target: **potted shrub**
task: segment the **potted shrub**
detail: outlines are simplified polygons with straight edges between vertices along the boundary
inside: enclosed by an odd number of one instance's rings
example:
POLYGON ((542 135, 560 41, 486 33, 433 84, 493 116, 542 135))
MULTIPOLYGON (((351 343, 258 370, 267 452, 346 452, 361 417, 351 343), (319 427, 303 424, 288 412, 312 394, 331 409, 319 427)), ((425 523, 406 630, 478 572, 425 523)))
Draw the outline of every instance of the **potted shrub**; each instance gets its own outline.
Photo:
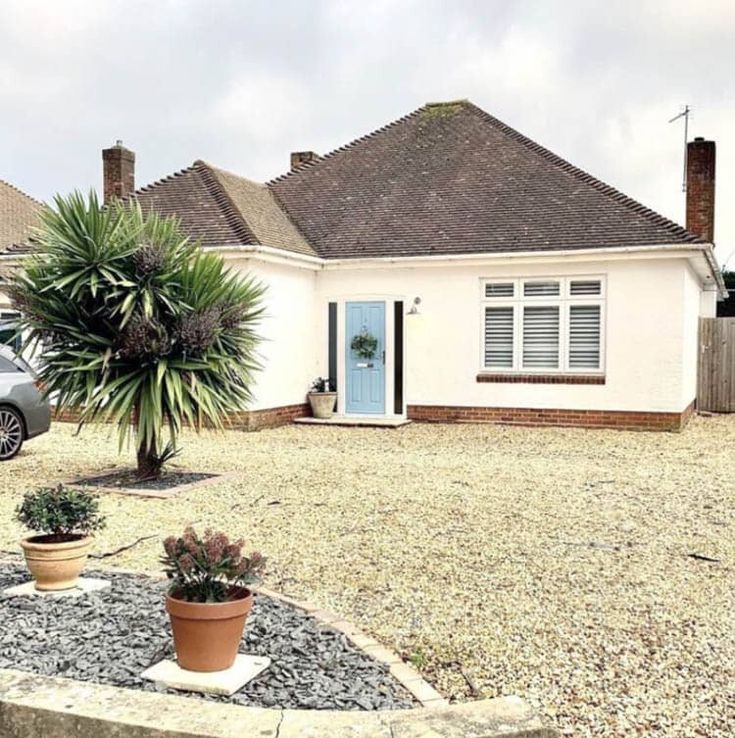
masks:
POLYGON ((313 417, 324 419, 331 417, 335 408, 337 395, 334 383, 330 378, 325 378, 319 377, 312 383, 308 396, 312 411, 313 417))
POLYGON ((21 541, 27 565, 34 580, 36 589, 44 591, 56 591, 74 588, 87 559, 92 543, 91 533, 104 527, 104 518, 100 515, 97 498, 89 493, 60 485, 54 488, 43 488, 27 493, 16 511, 16 519, 36 534, 21 541))
POLYGON ((166 609, 170 617, 177 660, 182 669, 199 672, 213 672, 227 669, 234 664, 247 616, 252 606, 253 592, 247 587, 257 580, 264 569, 265 559, 257 551, 245 557, 242 552, 244 540, 230 541, 224 533, 207 530, 201 538, 192 527, 187 527, 182 537, 169 537, 163 542, 165 554, 162 560, 170 585, 166 600, 166 609))

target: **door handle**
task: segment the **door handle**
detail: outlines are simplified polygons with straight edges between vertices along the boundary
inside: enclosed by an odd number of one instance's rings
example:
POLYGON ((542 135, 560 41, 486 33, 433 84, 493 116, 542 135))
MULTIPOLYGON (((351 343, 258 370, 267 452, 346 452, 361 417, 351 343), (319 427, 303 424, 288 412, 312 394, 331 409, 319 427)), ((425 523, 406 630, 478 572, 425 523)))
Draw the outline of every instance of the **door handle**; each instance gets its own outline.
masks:
POLYGON ((385 359, 386 353, 384 349, 382 352, 382 362, 384 366, 385 364, 385 359))

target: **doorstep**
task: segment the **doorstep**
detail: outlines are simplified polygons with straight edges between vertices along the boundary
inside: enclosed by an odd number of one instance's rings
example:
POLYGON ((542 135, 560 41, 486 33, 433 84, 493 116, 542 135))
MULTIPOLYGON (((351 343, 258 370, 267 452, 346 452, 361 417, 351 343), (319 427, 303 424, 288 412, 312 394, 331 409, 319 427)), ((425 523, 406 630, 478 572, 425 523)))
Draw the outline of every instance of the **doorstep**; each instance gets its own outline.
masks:
POLYGON ((306 417, 295 418, 292 422, 300 424, 369 427, 381 427, 396 428, 404 426, 413 422, 405 417, 394 416, 346 415, 335 415, 331 417, 323 419, 322 418, 306 417))

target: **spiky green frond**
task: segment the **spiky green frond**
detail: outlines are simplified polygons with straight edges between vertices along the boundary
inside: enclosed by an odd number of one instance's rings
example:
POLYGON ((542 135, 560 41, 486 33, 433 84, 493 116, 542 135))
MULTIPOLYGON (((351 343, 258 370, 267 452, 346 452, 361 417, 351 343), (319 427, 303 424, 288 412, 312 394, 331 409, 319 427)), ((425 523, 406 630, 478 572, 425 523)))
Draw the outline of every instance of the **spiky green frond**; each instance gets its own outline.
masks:
POLYGON ((254 374, 259 368, 257 324, 262 315, 264 287, 254 279, 228 269, 219 255, 204 252, 183 234, 176 220, 143 213, 137 204, 101 208, 93 192, 88 198, 76 193, 66 198, 56 197, 55 207, 46 210, 36 236, 40 249, 14 278, 9 292, 23 316, 21 322, 30 343, 38 347, 40 377, 61 408, 81 408, 81 423, 98 420, 117 422, 121 447, 134 431, 138 446, 156 451, 163 448, 166 427, 173 444, 183 425, 221 427, 227 413, 245 407, 250 400, 254 374))

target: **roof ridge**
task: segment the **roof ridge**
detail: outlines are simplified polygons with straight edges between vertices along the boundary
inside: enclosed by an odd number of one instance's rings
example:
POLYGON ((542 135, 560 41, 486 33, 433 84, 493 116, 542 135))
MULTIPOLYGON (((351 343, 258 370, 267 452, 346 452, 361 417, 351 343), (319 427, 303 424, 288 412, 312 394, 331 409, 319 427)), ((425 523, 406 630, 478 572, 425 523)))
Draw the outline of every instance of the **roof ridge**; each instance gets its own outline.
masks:
POLYGON ((660 214, 614 187, 569 162, 498 119, 470 101, 464 101, 467 108, 507 136, 516 141, 537 155, 553 164, 566 173, 578 179, 601 193, 610 197, 636 214, 649 220, 659 226, 663 226, 672 231, 672 235, 688 236, 691 242, 704 242, 702 239, 691 233, 678 223, 660 214))
POLYGON ((236 205, 216 174, 217 169, 203 160, 197 159, 192 167, 201 174, 206 188, 222 211, 228 223, 232 228, 234 232, 244 245, 258 244, 259 242, 246 220, 245 216, 236 205))
POLYGON ((265 183, 269 188, 274 184, 288 179, 333 157, 338 154, 350 149, 387 131, 399 125, 416 116, 428 106, 425 104, 415 110, 376 129, 320 156, 315 160, 299 165, 296 169, 289 171, 270 180, 265 183))
POLYGON ((45 207, 45 203, 28 194, 15 185, 14 185, 6 180, 0 178, 0 183, 6 186, 15 192, 19 194, 32 201, 32 202, 40 207, 45 207))
MULTIPOLYGON (((216 178, 216 172, 221 172, 245 181, 259 188, 262 188, 272 199, 279 211, 289 223, 311 248, 315 254, 319 254, 318 250, 296 223, 274 192, 266 183, 257 182, 237 173, 217 167, 198 159, 199 163, 209 168, 216 178)), ((243 220, 247 224, 247 220, 245 215, 231 198, 229 198, 234 208, 240 213, 243 220)), ((253 232, 254 243, 260 243, 260 241, 253 232)), ((310 163, 303 166, 310 166, 310 163)), ((226 191, 226 187, 222 188, 226 191)))
POLYGON ((265 183, 262 183, 240 174, 232 170, 219 167, 198 158, 193 164, 206 167, 214 173, 220 172, 233 177, 244 180, 249 183, 261 187, 266 187, 265 183))

